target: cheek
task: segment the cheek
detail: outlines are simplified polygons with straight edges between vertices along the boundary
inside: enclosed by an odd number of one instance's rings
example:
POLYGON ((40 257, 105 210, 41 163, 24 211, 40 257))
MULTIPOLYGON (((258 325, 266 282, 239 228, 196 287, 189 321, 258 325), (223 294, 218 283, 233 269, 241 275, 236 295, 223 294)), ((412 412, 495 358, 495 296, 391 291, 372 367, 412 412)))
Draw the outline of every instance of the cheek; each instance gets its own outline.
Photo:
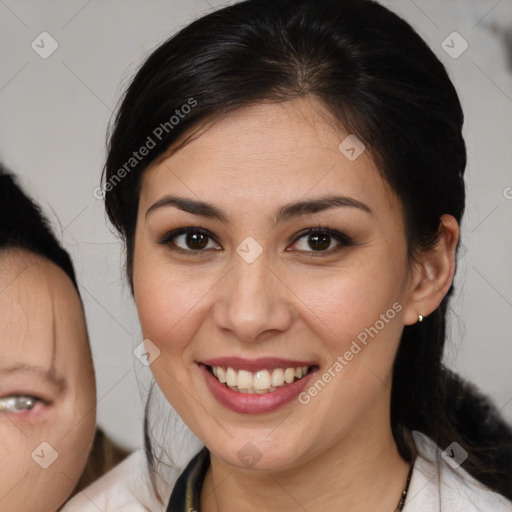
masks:
POLYGON ((77 480, 79 475, 73 474, 72 465, 66 468, 58 463, 63 451, 60 447, 57 451, 58 459, 46 469, 37 465, 31 455, 38 444, 29 439, 14 441, 13 435, 6 444, 0 441, 0 450, 2 454, 2 462, 0 462, 0 510, 32 512, 46 512, 50 510, 56 510, 68 498, 74 487, 73 481, 77 480))
POLYGON ((178 271, 164 264, 143 265, 143 260, 139 260, 138 266, 134 268, 134 297, 144 338, 150 340, 163 352, 175 352, 181 349, 193 335, 203 321, 204 312, 208 302, 208 292, 212 290, 215 284, 213 273, 206 273, 202 276, 182 270, 178 271))
POLYGON ((382 272, 379 265, 362 264, 356 267, 340 269, 333 273, 296 278, 293 288, 302 303, 300 307, 305 320, 321 339, 329 342, 333 349, 342 349, 358 336, 364 340, 365 333, 376 324, 380 336, 396 337, 397 328, 400 330, 401 290, 398 285, 400 278, 392 272, 382 272))
MULTIPOLYGON (((43 419, 38 415, 30 415, 31 411, 15 415, 0 414, 0 451, 2 455, 0 463, 0 490, 3 490, 3 482, 21 482, 29 487, 33 495, 37 486, 45 492, 51 488, 52 499, 63 499, 72 491, 73 483, 77 481, 86 463, 95 430, 94 395, 80 390, 75 394, 71 394, 53 404, 43 419), (63 474, 67 475, 67 479, 60 478, 63 474), (49 447, 44 445, 40 443, 48 443, 49 447), (43 467, 49 462, 48 467, 43 467)), ((51 509, 43 507, 43 511, 51 509)))
POLYGON ((95 428, 95 423, 88 418, 84 418, 74 429, 74 424, 70 426, 71 432, 57 441, 55 446, 59 454, 59 460, 55 464, 55 470, 66 475, 72 481, 76 482, 79 478, 86 464, 92 444, 95 428))
POLYGON ((0 510, 22 510, 28 512, 44 512, 48 510, 55 510, 69 495, 73 489, 73 483, 69 478, 75 482, 79 475, 74 474, 73 467, 77 467, 77 458, 72 456, 76 452, 78 439, 74 439, 73 446, 65 446, 54 440, 53 436, 55 431, 54 425, 23 425, 23 433, 10 422, 6 425, 3 417, 0 421, 0 451, 2 455, 0 463, 0 510), (46 447, 36 450, 43 440, 49 443, 52 447, 53 452, 46 447), (69 451, 72 461, 68 466, 61 465, 69 451), (47 468, 43 467, 50 456, 54 458, 54 452, 58 456, 47 468))
POLYGON ((13 487, 16 483, 20 481, 25 474, 31 467, 32 460, 30 457, 31 449, 31 444, 30 437, 23 435, 21 431, 10 422, 4 415, 0 413, 0 451, 2 455, 0 462, 0 481, 2 484, 0 487, 0 498, 2 498, 5 492, 13 487))

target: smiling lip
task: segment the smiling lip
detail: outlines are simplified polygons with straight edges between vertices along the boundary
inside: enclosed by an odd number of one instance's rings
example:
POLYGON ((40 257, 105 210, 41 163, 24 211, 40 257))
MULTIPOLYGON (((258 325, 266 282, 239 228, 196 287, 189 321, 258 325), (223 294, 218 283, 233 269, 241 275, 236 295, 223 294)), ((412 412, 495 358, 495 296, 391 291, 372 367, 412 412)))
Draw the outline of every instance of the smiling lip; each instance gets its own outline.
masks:
POLYGON ((237 358, 217 358, 198 363, 199 368, 206 382, 208 389, 220 404, 235 412, 245 414, 260 414, 274 411, 296 399, 316 373, 319 366, 302 361, 297 361, 272 358, 264 358, 250 361, 237 358), (313 367, 311 371, 300 379, 281 388, 271 392, 260 394, 246 394, 231 390, 219 381, 210 371, 210 366, 229 366, 238 370, 245 370, 254 372, 264 369, 286 368, 306 366, 313 367))

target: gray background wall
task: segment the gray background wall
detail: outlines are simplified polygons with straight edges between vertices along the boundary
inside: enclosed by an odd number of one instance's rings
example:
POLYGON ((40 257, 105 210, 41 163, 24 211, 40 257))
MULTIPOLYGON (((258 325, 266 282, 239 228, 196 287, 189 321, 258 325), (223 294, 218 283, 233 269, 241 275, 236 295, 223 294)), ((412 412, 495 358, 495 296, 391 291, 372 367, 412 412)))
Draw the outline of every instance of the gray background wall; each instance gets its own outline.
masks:
MULTIPOLYGON (((122 271, 123 258, 120 244, 107 225, 102 202, 93 196, 104 161, 106 126, 124 87, 148 52, 185 24, 227 2, 208 0, 76 0, 58 1, 0 0, 0 158, 20 176, 28 191, 41 202, 75 262, 87 316, 97 376, 98 394, 98 422, 112 437, 131 448, 141 445, 142 402, 151 375, 133 356, 133 348, 142 341, 136 315, 122 271), (50 56, 45 55, 55 43, 59 46, 50 56)), ((464 247, 456 278, 457 292, 452 303, 447 362, 490 394, 508 419, 512 421, 512 341, 510 331, 512 308, 512 0, 390 0, 383 3, 408 20, 427 41, 446 66, 458 90, 466 115, 465 135, 470 157, 467 170, 468 208, 461 230, 464 247)))

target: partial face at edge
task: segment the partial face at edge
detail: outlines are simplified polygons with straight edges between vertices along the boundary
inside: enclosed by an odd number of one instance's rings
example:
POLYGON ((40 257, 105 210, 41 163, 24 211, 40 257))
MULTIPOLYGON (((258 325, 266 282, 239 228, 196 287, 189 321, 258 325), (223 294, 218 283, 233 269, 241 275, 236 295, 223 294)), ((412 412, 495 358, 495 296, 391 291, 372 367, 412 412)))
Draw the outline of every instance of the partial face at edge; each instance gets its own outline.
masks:
POLYGON ((233 466, 244 467, 239 451, 250 441, 262 456, 257 468, 268 470, 283 469, 306 461, 356 436, 364 436, 389 423, 389 389, 392 365, 403 327, 402 313, 408 300, 410 275, 402 211, 397 197, 382 179, 366 151, 352 162, 337 149, 345 137, 325 121, 319 103, 300 100, 285 103, 250 107, 227 116, 169 158, 150 166, 143 176, 135 239, 134 264, 134 294, 144 336, 161 350, 151 367, 161 390, 187 424, 212 452, 233 466), (271 363, 274 358, 313 364, 315 373, 299 391, 308 393, 268 410, 245 397, 239 400, 240 407, 230 407, 211 386, 213 376, 205 371, 205 360, 234 357, 247 361, 267 358, 261 369, 273 370, 284 363, 271 363), (273 222, 284 205, 331 196, 349 198, 347 205, 282 217, 277 224, 273 222), (221 221, 207 212, 200 216, 164 202, 170 196, 211 203, 225 216, 221 221), (316 380, 331 371, 331 380, 316 394, 307 392, 316 380), (189 234, 178 230, 191 227, 189 234))
POLYGON ((95 390, 94 375, 83 310, 77 292, 67 275, 58 267, 44 258, 24 251, 0 252, 0 337, 2 344, 0 359, 0 403, 3 409, 0 413, 0 448, 2 455, 0 466, 0 510, 23 510, 27 512, 46 512, 57 509, 69 496, 85 465, 93 439, 95 424, 95 390))

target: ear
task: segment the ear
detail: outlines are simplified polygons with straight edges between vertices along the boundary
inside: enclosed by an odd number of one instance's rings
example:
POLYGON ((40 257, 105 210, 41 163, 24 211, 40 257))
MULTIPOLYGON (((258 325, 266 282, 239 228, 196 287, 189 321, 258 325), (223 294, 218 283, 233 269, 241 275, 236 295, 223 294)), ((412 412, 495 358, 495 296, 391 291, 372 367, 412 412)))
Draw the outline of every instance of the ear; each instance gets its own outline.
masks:
POLYGON ((418 322, 418 315, 425 317, 432 313, 439 305, 451 286, 455 273, 456 251, 459 238, 459 225, 453 216, 446 214, 441 217, 439 228, 439 240, 433 248, 423 253, 413 267, 409 287, 409 296, 403 317, 405 326, 418 322))

